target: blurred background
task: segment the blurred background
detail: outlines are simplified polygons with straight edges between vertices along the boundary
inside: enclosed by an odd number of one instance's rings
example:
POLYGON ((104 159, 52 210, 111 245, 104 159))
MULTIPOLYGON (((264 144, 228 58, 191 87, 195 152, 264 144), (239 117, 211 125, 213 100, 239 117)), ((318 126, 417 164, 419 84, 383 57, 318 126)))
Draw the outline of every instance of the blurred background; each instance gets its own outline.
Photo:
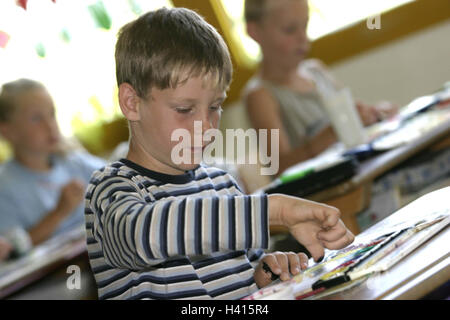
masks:
MULTIPOLYGON (((54 97, 57 110, 57 117, 63 134, 68 137, 75 137, 93 154, 106 156, 122 141, 127 140, 128 131, 119 111, 115 78, 114 49, 117 32, 121 26, 147 11, 161 7, 183 6, 196 10, 218 29, 229 45, 235 68, 234 80, 225 107, 222 128, 233 127, 246 127, 240 104, 240 93, 243 86, 253 73, 260 58, 259 47, 246 35, 243 17, 243 0, 222 1, 218 0, 88 0, 84 1, 62 0, 1 0, 0 5, 0 84, 24 77, 35 79, 44 83, 54 97)), ((310 0, 310 20, 308 34, 312 42, 311 57, 319 58, 327 64, 338 80, 352 88, 353 94, 364 101, 371 102, 382 98, 404 105, 413 98, 437 89, 450 77, 449 55, 450 11, 441 9, 447 5, 448 0, 340 0, 310 0), (367 26, 367 18, 380 17, 381 28, 370 30, 367 26)), ((0 141, 0 161, 9 157, 8 147, 0 141)))

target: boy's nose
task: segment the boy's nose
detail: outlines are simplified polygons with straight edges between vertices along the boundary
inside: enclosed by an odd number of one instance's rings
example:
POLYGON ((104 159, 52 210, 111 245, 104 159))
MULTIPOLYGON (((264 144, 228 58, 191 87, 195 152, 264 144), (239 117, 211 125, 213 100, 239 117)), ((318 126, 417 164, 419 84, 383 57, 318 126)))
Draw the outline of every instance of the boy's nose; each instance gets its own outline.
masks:
POLYGON ((209 119, 207 119, 203 121, 202 122, 203 133, 208 130, 212 128, 214 128, 214 127, 211 120, 209 119))
POLYGON ((197 121, 201 121, 202 125, 202 129, 203 133, 209 129, 214 128, 214 121, 209 114, 205 114, 197 121))

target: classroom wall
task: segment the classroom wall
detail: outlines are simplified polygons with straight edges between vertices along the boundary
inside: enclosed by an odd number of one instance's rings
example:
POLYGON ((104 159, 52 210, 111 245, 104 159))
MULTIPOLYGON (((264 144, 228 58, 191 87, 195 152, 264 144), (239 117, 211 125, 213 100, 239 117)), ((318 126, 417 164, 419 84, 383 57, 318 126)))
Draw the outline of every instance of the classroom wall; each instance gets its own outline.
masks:
POLYGON ((403 105, 409 102, 415 97, 431 93, 441 87, 443 83, 450 80, 450 20, 443 22, 377 48, 329 66, 336 78, 349 86, 356 97, 368 102, 375 102, 381 99, 386 99, 403 105))

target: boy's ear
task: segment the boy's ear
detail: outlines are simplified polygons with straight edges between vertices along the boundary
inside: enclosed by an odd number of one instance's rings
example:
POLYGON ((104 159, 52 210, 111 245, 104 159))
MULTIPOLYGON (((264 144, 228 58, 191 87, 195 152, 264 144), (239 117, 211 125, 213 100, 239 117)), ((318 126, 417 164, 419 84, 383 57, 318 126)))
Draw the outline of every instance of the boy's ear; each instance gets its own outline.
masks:
POLYGON ((119 103, 121 110, 127 120, 132 121, 140 121, 140 114, 139 110, 140 98, 134 89, 130 84, 126 83, 119 84, 119 103))

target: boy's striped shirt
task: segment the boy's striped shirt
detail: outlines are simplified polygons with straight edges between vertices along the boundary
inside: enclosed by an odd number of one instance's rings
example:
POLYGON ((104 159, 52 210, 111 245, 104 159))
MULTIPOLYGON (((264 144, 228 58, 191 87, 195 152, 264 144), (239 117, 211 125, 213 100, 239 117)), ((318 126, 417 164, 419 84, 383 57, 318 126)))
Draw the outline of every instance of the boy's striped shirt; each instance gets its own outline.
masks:
POLYGON ((239 299, 257 290, 253 277, 254 267, 263 253, 262 249, 268 249, 269 234, 267 200, 267 195, 244 195, 230 175, 220 169, 203 166, 182 175, 172 176, 148 170, 126 159, 122 159, 94 173, 87 190, 85 204, 87 242, 90 262, 97 284, 100 299, 211 299, 239 299))

